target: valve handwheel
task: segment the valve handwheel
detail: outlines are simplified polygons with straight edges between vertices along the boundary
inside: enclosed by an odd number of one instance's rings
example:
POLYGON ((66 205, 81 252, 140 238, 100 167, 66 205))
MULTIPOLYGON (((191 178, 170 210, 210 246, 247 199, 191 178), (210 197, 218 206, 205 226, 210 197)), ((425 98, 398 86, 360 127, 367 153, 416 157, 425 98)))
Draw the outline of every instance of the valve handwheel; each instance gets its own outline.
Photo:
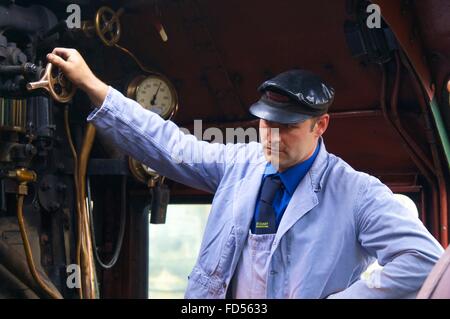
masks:
POLYGON ((41 88, 45 89, 49 92, 53 99, 61 103, 66 103, 70 101, 73 97, 76 91, 76 87, 69 81, 59 69, 60 68, 55 67, 50 63, 48 63, 45 70, 43 75, 40 80, 36 82, 32 82, 27 84, 27 88, 29 91, 41 88))
POLYGON ((121 7, 117 12, 106 6, 100 8, 97 12, 95 22, 95 26, 96 32, 100 38, 103 43, 108 46, 113 46, 118 43, 121 34, 121 30, 120 17, 124 11, 121 7))

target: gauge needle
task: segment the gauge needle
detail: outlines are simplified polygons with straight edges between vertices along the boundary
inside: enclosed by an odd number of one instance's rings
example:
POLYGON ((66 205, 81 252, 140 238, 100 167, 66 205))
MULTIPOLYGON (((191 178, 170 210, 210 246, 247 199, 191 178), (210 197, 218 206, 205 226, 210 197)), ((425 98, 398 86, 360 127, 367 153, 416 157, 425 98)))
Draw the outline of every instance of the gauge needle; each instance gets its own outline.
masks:
POLYGON ((162 82, 161 81, 157 89, 157 90, 153 96, 151 101, 151 105, 155 105, 157 95, 161 86, 162 82))

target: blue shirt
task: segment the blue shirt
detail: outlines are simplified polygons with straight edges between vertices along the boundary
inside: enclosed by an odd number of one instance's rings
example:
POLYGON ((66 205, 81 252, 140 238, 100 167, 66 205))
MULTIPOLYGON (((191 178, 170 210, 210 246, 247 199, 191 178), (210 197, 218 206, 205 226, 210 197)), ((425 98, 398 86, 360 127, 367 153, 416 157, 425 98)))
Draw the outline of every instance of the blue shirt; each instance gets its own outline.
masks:
MULTIPOLYGON (((278 227, 284 212, 286 209, 293 195, 295 190, 312 165, 320 149, 320 143, 317 143, 317 146, 312 156, 305 161, 297 164, 280 173, 269 163, 267 165, 264 172, 261 185, 263 185, 266 177, 273 175, 278 175, 284 186, 284 188, 279 190, 276 194, 272 205, 276 214, 276 226, 278 227)), ((251 226, 252 233, 255 233, 255 231, 257 215, 259 211, 260 189, 255 207, 254 216, 251 226)))

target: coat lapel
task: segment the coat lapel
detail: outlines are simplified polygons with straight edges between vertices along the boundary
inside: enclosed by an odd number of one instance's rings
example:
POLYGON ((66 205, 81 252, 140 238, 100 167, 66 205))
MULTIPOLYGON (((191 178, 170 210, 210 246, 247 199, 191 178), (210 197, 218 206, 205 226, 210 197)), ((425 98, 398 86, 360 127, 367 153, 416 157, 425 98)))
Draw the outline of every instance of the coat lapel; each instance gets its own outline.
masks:
POLYGON ((311 182, 311 177, 309 171, 294 192, 293 196, 288 205, 286 209, 282 218, 275 237, 273 250, 275 249, 283 235, 300 219, 318 204, 318 199, 316 194, 313 189, 311 182))
POLYGON ((320 142, 321 144, 319 153, 312 166, 306 175, 297 187, 286 209, 282 218, 272 246, 272 251, 275 250, 284 234, 299 220, 316 206, 318 205, 319 201, 316 193, 321 190, 321 178, 328 164, 328 154, 322 139, 321 137, 320 142))
POLYGON ((242 180, 240 185, 234 195, 233 206, 233 215, 236 228, 237 226, 237 231, 239 244, 243 245, 243 241, 247 238, 248 232, 254 213, 257 197, 261 184, 262 177, 267 163, 266 161, 262 161, 254 167, 251 172, 246 178, 242 180))
MULTIPOLYGON (((283 235, 301 218, 316 206, 319 202, 316 193, 320 190, 321 184, 321 178, 328 164, 328 153, 321 137, 320 141, 321 147, 317 157, 309 171, 297 187, 281 221, 274 241, 273 250, 275 249, 283 235)), ((233 216, 236 229, 238 248, 242 248, 247 237, 251 222, 253 217, 258 193, 261 185, 261 181, 267 162, 263 160, 259 163, 254 165, 248 175, 241 182, 234 194, 233 201, 233 216)))

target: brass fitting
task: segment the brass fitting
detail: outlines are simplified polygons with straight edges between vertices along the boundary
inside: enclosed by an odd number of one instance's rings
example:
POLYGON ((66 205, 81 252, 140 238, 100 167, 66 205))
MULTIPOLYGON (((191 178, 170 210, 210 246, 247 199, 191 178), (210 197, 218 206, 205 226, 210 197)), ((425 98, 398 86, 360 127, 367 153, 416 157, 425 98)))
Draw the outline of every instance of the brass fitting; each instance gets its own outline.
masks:
POLYGON ((9 177, 16 180, 20 183, 24 183, 33 182, 37 180, 37 175, 34 171, 26 169, 27 168, 20 168, 13 171, 8 172, 8 177, 9 177))
POLYGON ((18 194, 21 195, 27 195, 28 193, 28 188, 27 183, 36 181, 37 179, 37 175, 34 171, 26 169, 27 168, 20 168, 13 171, 8 172, 8 177, 14 179, 19 182, 18 189, 18 194))

